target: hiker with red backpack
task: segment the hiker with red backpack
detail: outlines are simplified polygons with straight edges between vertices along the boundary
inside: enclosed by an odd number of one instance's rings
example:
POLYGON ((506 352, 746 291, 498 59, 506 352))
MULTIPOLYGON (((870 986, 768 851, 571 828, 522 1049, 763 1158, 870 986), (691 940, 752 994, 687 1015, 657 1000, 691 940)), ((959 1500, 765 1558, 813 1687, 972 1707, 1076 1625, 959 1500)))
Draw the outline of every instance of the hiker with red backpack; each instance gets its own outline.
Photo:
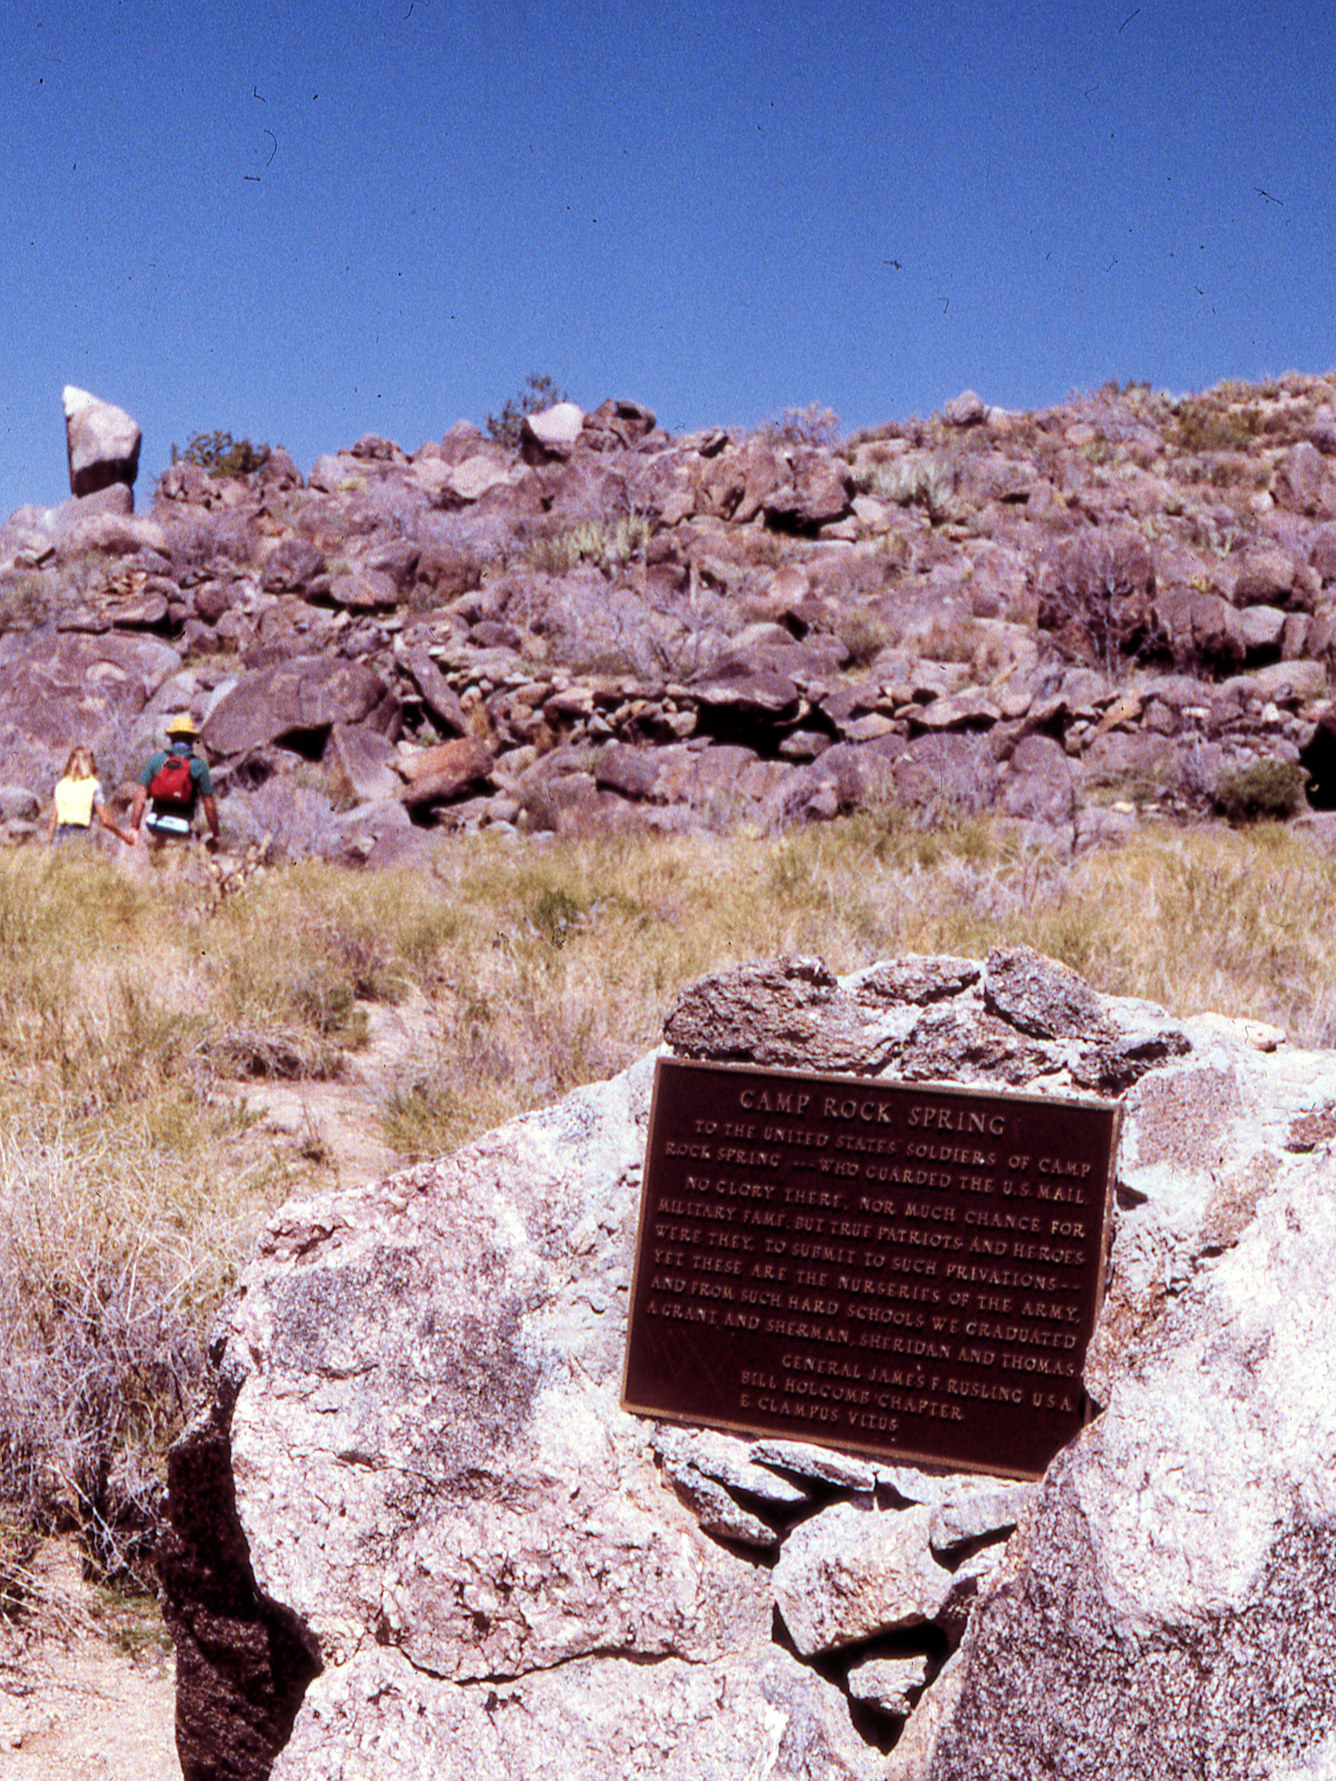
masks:
POLYGON ((198 733, 188 713, 173 717, 166 726, 168 749, 153 753, 143 770, 136 788, 129 826, 154 846, 171 841, 185 841, 191 837, 196 806, 202 809, 209 832, 205 845, 216 849, 220 834, 217 807, 207 762, 193 751, 198 733))

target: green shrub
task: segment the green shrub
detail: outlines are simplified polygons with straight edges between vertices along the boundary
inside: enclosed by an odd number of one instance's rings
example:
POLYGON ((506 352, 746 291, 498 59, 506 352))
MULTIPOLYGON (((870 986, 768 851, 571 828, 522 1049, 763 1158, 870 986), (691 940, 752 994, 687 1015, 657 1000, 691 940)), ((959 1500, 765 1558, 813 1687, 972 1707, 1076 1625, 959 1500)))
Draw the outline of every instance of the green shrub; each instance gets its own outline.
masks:
POLYGON ((1252 446, 1263 427, 1258 409, 1251 405, 1240 408, 1218 406, 1205 399, 1188 398, 1176 405, 1173 411, 1173 441, 1184 451, 1193 453, 1246 451, 1252 446))
POLYGON ((1236 824, 1264 821, 1283 821, 1293 816, 1303 803, 1307 778, 1301 767, 1292 763, 1272 759, 1259 761, 1223 777, 1215 789, 1213 806, 1217 813, 1236 824))
POLYGON ((212 476, 234 478, 242 477, 264 468, 271 454, 268 444, 256 446, 247 438, 235 440, 230 432, 219 430, 208 434, 200 432, 193 435, 184 451, 180 452, 174 443, 171 449, 172 464, 182 461, 198 466, 212 476))

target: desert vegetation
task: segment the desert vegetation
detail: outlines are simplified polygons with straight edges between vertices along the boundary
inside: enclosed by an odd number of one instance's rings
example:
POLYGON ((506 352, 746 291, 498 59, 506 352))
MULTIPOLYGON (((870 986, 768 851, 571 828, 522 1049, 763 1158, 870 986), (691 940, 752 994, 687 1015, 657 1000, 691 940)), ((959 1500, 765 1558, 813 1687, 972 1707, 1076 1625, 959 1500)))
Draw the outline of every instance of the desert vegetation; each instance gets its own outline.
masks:
MULTIPOLYGON (((0 865, 4 1138, 0 1145, 0 1560, 14 1597, 34 1531, 73 1526, 105 1573, 141 1571, 158 1513, 163 1453, 205 1384, 207 1333, 262 1219, 283 1197, 330 1183, 339 1165, 320 1145, 277 1142, 242 1105, 237 1088, 302 1080, 335 1083, 358 1064, 376 1007, 418 1005, 434 1036, 380 1097, 381 1136, 404 1159, 442 1153, 504 1119, 624 1067, 653 1045, 678 988, 712 967, 778 952, 819 953, 840 971, 906 951, 984 954, 995 943, 1024 941, 1072 965, 1105 991, 1150 997, 1183 1014, 1206 1009, 1277 1023, 1308 1046, 1336 1043, 1336 951, 1329 920, 1336 866, 1308 836, 1274 823, 1186 828, 1149 824, 1125 847, 1068 858, 1026 846, 987 819, 937 821, 887 807, 781 835, 561 839, 523 848, 484 838, 442 838, 430 870, 357 876, 314 863, 268 871, 221 904, 170 878, 137 885, 99 861, 15 850, 0 865)), ((1254 815, 1276 788, 1242 788, 1254 815)))
POLYGON ((267 444, 257 446, 248 438, 235 439, 229 431, 219 429, 208 433, 196 432, 182 452, 174 443, 171 449, 171 463, 190 463, 214 476, 235 478, 246 476, 263 469, 272 454, 267 444))

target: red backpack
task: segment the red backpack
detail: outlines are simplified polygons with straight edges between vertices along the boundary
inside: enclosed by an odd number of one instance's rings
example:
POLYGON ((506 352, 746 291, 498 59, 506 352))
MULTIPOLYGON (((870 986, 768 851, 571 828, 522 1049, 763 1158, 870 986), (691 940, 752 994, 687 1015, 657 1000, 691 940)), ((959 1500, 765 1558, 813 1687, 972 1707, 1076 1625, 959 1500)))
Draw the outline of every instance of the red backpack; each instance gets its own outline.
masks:
POLYGON ((192 756, 172 752, 150 781, 148 792, 155 805, 163 806, 187 813, 194 809, 195 791, 191 773, 192 756))

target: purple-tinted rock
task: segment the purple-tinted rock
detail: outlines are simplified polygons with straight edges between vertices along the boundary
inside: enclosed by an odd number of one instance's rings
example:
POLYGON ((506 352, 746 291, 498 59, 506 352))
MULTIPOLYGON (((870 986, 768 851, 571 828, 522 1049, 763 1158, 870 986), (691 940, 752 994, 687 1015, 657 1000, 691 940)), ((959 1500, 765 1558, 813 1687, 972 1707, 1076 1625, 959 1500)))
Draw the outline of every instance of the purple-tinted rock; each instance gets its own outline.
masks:
POLYGON ((306 599, 327 596, 331 582, 324 552, 296 537, 290 536, 281 541, 265 560, 260 584, 267 594, 297 594, 306 599))
POLYGON ((583 411, 573 402, 563 401, 537 413, 525 415, 522 422, 521 455, 526 463, 537 464, 568 456, 578 441, 584 418, 583 411))
POLYGON ((1002 814, 1057 827, 1074 822, 1076 804, 1075 782, 1069 758, 1060 744, 1047 736, 1032 734, 1022 738, 1013 751, 1003 776, 997 807, 1002 814))
POLYGON ((335 605, 351 611, 370 611, 392 609, 398 602, 398 590, 390 575, 376 570, 359 569, 335 575, 330 580, 329 596, 335 605))
POLYGON ((654 799, 659 789, 658 751, 613 742, 602 751, 595 773, 596 782, 601 788, 615 791, 626 797, 636 799, 654 799))
POLYGON ((359 801, 371 801, 397 797, 403 785, 395 769, 396 753, 394 746, 382 735, 366 727, 336 724, 331 729, 323 761, 339 774, 359 801))
POLYGON ((220 699, 203 727, 204 740, 212 751, 226 756, 295 735, 307 735, 329 730, 334 724, 357 724, 368 718, 383 699, 387 690, 379 675, 363 663, 322 656, 297 657, 245 678, 220 699))
POLYGON ((1274 492, 1278 505, 1308 516, 1330 519, 1336 512, 1336 483, 1322 454, 1312 442, 1306 440, 1292 446, 1284 455, 1276 473, 1274 492))
POLYGON ((794 459, 792 480, 767 496, 763 503, 766 519, 771 526, 784 530, 811 531, 840 518, 848 512, 852 487, 847 465, 825 451, 799 452, 794 459))

